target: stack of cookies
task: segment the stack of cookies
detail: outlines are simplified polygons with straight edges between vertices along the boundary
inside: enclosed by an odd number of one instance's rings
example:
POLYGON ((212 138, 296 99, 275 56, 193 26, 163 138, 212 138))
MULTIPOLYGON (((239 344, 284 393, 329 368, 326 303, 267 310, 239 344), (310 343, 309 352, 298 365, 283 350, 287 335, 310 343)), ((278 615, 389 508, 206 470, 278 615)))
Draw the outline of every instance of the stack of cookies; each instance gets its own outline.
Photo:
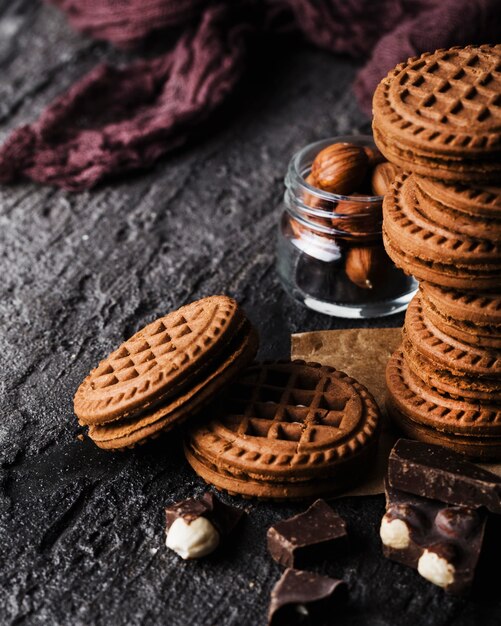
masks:
POLYGON ((395 179, 384 201, 384 241, 387 252, 398 266, 421 281, 419 292, 409 306, 405 321, 402 346, 392 357, 387 368, 388 408, 391 416, 405 433, 420 440, 446 445, 470 456, 480 458, 501 458, 501 189, 500 185, 501 169, 501 45, 482 45, 427 53, 397 66, 379 85, 374 96, 374 138, 383 154, 403 171, 395 179))

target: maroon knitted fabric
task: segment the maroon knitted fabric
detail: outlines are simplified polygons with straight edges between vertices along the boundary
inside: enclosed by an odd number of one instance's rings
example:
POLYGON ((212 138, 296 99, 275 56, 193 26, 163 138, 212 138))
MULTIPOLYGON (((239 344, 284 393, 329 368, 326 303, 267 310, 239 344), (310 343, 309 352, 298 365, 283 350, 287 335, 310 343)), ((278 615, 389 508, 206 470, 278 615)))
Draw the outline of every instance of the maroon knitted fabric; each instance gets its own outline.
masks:
POLYGON ((501 32, 499 0, 253 0, 209 2, 201 0, 49 0, 64 11, 73 27, 93 37, 110 41, 117 46, 130 47, 142 42, 153 32, 171 34, 174 27, 182 33, 171 51, 153 59, 137 61, 123 68, 99 65, 46 108, 38 120, 14 131, 0 149, 0 182, 9 182, 21 177, 71 190, 90 188, 107 176, 149 166, 160 156, 185 141, 188 133, 210 115, 232 91, 243 73, 251 39, 256 46, 262 32, 276 28, 276 38, 281 36, 276 24, 301 31, 311 43, 331 51, 369 59, 355 81, 355 91, 363 108, 369 112, 373 90, 380 78, 398 62, 423 51, 453 45, 497 41, 501 32))

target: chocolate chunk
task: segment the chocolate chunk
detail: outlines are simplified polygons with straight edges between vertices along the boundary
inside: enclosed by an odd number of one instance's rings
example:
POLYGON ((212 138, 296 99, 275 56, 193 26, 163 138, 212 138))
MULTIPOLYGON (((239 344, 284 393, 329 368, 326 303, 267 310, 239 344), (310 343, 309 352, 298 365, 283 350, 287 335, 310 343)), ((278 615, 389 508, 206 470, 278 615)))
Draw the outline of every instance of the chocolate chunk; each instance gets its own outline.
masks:
POLYGON ((189 524, 199 517, 204 517, 212 523, 221 535, 229 534, 239 521, 243 514, 241 509, 226 504, 219 500, 212 492, 207 492, 199 499, 190 498, 173 504, 165 509, 166 517, 166 529, 168 530, 176 519, 181 518, 189 524))
POLYGON ((440 446, 409 440, 399 439, 390 453, 388 471, 389 484, 393 487, 407 492, 452 504, 476 507, 484 506, 495 513, 501 513, 501 478, 467 461, 460 455, 440 446))
POLYGON ((464 593, 471 585, 482 546, 486 519, 486 510, 462 506, 450 506, 441 502, 406 493, 387 486, 386 493, 386 512, 382 520, 380 532, 384 556, 415 569, 426 579, 452 593, 464 593))
POLYGON ((347 599, 347 585, 341 580, 334 579, 309 572, 290 569, 286 569, 282 576, 272 590, 268 619, 268 626, 278 626, 315 625, 330 615, 337 613, 347 599))
POLYGON ((273 558, 279 563, 287 567, 303 568, 314 562, 334 557, 346 550, 348 540, 345 521, 324 501, 319 499, 306 511, 289 519, 281 521, 269 528, 267 535, 268 550, 273 558))

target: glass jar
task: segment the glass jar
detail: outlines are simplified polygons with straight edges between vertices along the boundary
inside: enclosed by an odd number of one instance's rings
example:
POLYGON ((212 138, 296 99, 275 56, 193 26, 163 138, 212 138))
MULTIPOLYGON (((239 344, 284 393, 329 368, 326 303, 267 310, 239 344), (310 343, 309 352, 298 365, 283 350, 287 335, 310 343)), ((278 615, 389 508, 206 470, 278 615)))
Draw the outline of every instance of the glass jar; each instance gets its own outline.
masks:
POLYGON ((288 293, 311 309, 333 316, 348 318, 365 318, 385 316, 404 310, 416 291, 417 282, 397 268, 385 252, 382 240, 382 196, 340 195, 323 191, 305 182, 315 156, 324 148, 333 143, 342 142, 363 146, 375 147, 371 136, 341 136, 320 141, 307 146, 293 156, 285 180, 286 189, 284 198, 285 208, 280 218, 277 253, 277 269, 283 285, 288 293))

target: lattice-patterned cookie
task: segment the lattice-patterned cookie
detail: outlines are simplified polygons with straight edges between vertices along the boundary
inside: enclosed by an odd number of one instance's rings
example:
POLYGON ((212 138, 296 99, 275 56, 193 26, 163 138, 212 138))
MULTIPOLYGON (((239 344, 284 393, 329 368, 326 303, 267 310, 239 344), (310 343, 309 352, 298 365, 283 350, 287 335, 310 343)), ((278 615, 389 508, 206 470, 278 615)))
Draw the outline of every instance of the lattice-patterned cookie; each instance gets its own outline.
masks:
POLYGON ((433 222, 423 214, 417 195, 413 175, 404 174, 397 177, 384 200, 384 216, 383 235, 387 252, 397 265, 420 280, 425 280, 442 286, 469 289, 495 289, 501 287, 501 243, 473 237, 454 231, 454 223, 447 228, 433 222))
POLYGON ((417 185, 426 196, 440 205, 454 209, 459 212, 474 216, 490 219, 501 220, 501 187, 497 186, 484 186, 477 184, 446 183, 438 180, 414 175, 415 181, 417 185))
POLYGON ((438 392, 424 383, 410 371, 401 350, 397 350, 391 358, 387 366, 386 377, 388 391, 387 402, 388 413, 404 433, 412 438, 449 447, 475 458, 496 459, 501 458, 501 408, 498 404, 482 405, 463 398, 454 398, 438 392))
POLYGON ((213 351, 219 349, 242 321, 242 316, 235 301, 225 296, 214 296, 187 305, 153 322, 139 331, 105 359, 88 375, 76 392, 74 404, 75 412, 81 422, 87 424, 102 423, 133 414, 139 406, 142 411, 148 405, 177 394, 182 386, 187 384, 190 371, 200 367, 213 351))
POLYGON ((130 446, 183 420, 208 400, 226 383, 252 360, 257 350, 257 336, 234 300, 225 296, 212 296, 185 306, 146 326, 99 364, 84 381, 77 391, 74 402, 80 423, 90 425, 89 434, 101 448, 120 448, 130 446))
MULTIPOLYGON (((420 182, 426 180, 421 177, 413 176, 415 192, 419 209, 428 222, 443 228, 448 231, 477 240, 484 240, 495 245, 501 243, 501 213, 496 217, 492 215, 488 217, 469 211, 463 211, 459 209, 460 203, 454 204, 454 196, 451 192, 450 204, 446 204, 428 195, 426 190, 428 180, 424 185, 420 182)), ((445 186, 443 182, 438 184, 445 186)))
POLYGON ((498 182, 501 171, 501 45, 484 45, 442 50, 412 58, 396 67, 377 87, 373 102, 374 119, 373 126, 376 144, 388 159, 404 169, 441 180, 498 182))
POLYGON ((420 286, 423 297, 446 315, 462 321, 468 322, 473 325, 492 326, 501 328, 501 295, 494 293, 480 293, 462 292, 457 290, 445 288, 435 285, 429 283, 423 282, 420 286))
POLYGON ((186 438, 186 453, 188 460, 201 476, 219 488, 249 496, 278 499, 303 497, 338 491, 351 482, 356 481, 366 470, 376 445, 379 425, 379 411, 370 393, 361 385, 344 374, 329 367, 295 361, 289 362, 267 363, 250 367, 231 388, 218 405, 211 408, 210 419, 189 431, 186 438))
POLYGON ((426 317, 431 321, 433 325, 447 335, 468 344, 501 350, 501 297, 486 293, 462 292, 438 287, 429 283, 423 282, 420 286, 422 304, 426 312, 426 317))
POLYGON ((501 380, 501 352, 494 349, 466 344, 440 331, 430 320, 426 314, 426 308, 423 308, 419 292, 413 299, 409 305, 406 315, 404 328, 406 337, 417 351, 435 364, 436 368, 443 368, 457 376, 482 377, 497 380, 501 380))
POLYGON ((482 404, 501 403, 501 378, 484 378, 473 375, 457 375, 445 368, 440 366, 417 350, 413 344, 408 340, 404 330, 402 349, 406 363, 412 373, 423 381, 427 386, 435 389, 441 394, 456 398, 464 398, 482 404))
POLYGON ((187 419, 202 409, 221 390, 251 362, 257 350, 258 342, 257 332, 252 328, 249 333, 240 334, 230 343, 223 359, 215 359, 207 370, 205 377, 193 381, 192 385, 179 396, 149 410, 144 411, 138 416, 130 418, 116 420, 99 425, 93 425, 89 427, 89 437, 100 447, 106 449, 115 449, 133 446, 183 423, 187 419))

